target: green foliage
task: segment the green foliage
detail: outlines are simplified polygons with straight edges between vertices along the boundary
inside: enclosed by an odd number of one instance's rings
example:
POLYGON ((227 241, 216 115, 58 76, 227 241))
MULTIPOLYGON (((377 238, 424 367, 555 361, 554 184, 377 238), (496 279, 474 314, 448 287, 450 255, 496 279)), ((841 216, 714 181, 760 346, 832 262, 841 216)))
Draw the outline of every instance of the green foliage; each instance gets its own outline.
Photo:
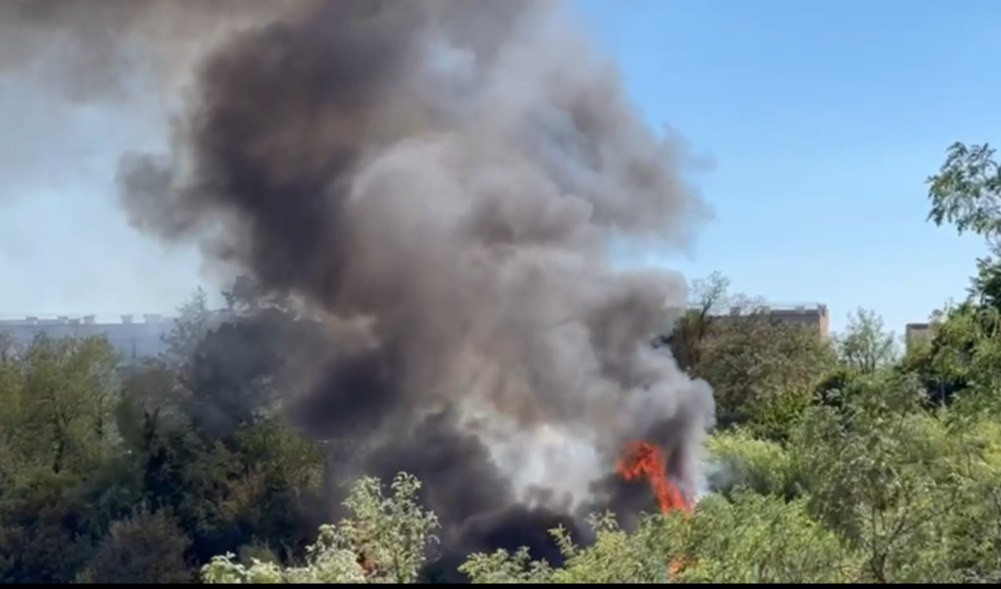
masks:
POLYGON ((994 159, 995 150, 987 144, 967 146, 957 142, 948 149, 946 160, 937 174, 928 178, 929 195, 932 205, 928 218, 939 225, 945 222, 954 224, 959 232, 970 231, 986 236, 992 236, 1001 231, 1001 168, 994 159))
POLYGON ((963 582, 1001 582, 1001 488, 996 484, 1001 478, 1001 427, 994 419, 981 417, 975 420, 960 419, 960 423, 953 423, 937 441, 945 447, 943 463, 939 469, 939 480, 949 484, 951 492, 946 537, 950 538, 950 567, 963 582))
POLYGON ((1001 311, 989 306, 978 306, 970 301, 946 311, 933 325, 934 337, 929 344, 914 351, 903 361, 902 369, 920 376, 931 400, 939 404, 958 401, 957 409, 967 411, 991 410, 995 412, 1001 410, 1001 372, 996 368, 1001 358, 1001 311))
POLYGON ((105 456, 116 433, 113 426, 112 409, 116 400, 116 392, 113 381, 116 358, 110 345, 102 339, 58 340, 40 337, 27 349, 23 361, 6 369, 5 410, 5 442, 21 465, 48 465, 55 473, 67 468, 83 470, 91 468, 105 456))
POLYGON ((960 234, 969 231, 984 237, 991 244, 992 256, 977 259, 977 274, 972 280, 970 296, 980 304, 1001 310, 1001 263, 998 259, 1001 248, 998 238, 1001 234, 1001 167, 995 159, 995 150, 987 144, 969 146, 957 142, 948 149, 946 161, 940 168, 939 173, 928 178, 928 195, 932 205, 928 218, 937 224, 952 223, 960 234))
POLYGON ((31 466, 23 469, 5 485, 0 496, 0 583, 65 583, 71 581, 77 570, 88 561, 92 539, 73 517, 80 507, 68 499, 78 479, 72 473, 65 471, 57 473, 44 466, 31 466))
MULTIPOLYGON (((70 582, 77 580, 136 582, 195 580, 198 567, 225 550, 263 554, 274 546, 278 563, 304 547, 315 529, 324 454, 320 445, 306 440, 277 417, 248 403, 245 414, 253 417, 239 424, 222 440, 203 435, 195 427, 198 405, 191 402, 195 357, 211 330, 201 321, 207 317, 202 296, 196 296, 186 315, 171 341, 175 355, 141 364, 122 365, 104 338, 72 339, 38 338, 22 351, 5 339, 0 355, 0 582, 70 582)), ((259 373, 271 388, 282 385, 269 366, 259 373)), ((230 379, 230 390, 254 384, 230 379)))
POLYGON ((459 567, 459 571, 466 575, 473 584, 505 584, 509 583, 530 584, 550 584, 554 582, 552 569, 549 564, 544 561, 533 561, 527 548, 524 547, 512 553, 502 548, 490 554, 478 553, 471 554, 466 561, 459 567))
POLYGON ((134 584, 139 583, 184 583, 192 580, 184 559, 184 553, 190 542, 173 518, 162 511, 150 514, 142 511, 129 518, 112 524, 108 535, 102 542, 92 559, 90 564, 79 576, 78 581, 88 583, 134 584))
POLYGON ((695 516, 683 529, 681 548, 675 558, 685 557, 686 565, 677 580, 698 583, 839 583, 856 581, 858 556, 841 543, 835 535, 811 518, 801 500, 787 502, 774 496, 763 496, 747 491, 736 494, 732 501, 710 496, 700 504, 695 516))
POLYGON ((773 415, 776 423, 786 425, 797 411, 808 404, 812 389, 820 375, 834 365, 834 352, 815 330, 777 322, 763 313, 717 321, 710 337, 704 342, 699 365, 691 371, 713 385, 717 406, 717 420, 722 425, 745 423, 755 419, 767 421, 773 415))
POLYGON ((392 482, 393 495, 385 498, 378 480, 366 477, 356 482, 345 504, 353 515, 336 525, 322 526, 316 543, 308 548, 305 566, 284 568, 254 559, 250 567, 234 562, 231 554, 214 558, 202 571, 203 579, 209 583, 349 583, 372 582, 412 583, 417 580, 429 544, 436 541, 434 532, 438 526, 435 516, 416 503, 420 483, 411 476, 401 473, 392 482))
POLYGON ((728 495, 738 488, 747 488, 763 495, 774 495, 782 497, 791 497, 796 494, 796 474, 793 468, 792 457, 789 451, 779 443, 755 438, 745 430, 733 430, 716 434, 708 440, 709 454, 711 458, 711 469, 709 473, 709 482, 717 492, 728 495))
POLYGON ((782 440, 811 400, 813 387, 820 377, 834 366, 836 358, 834 349, 816 330, 779 321, 769 316, 763 303, 741 294, 730 294, 728 281, 717 272, 706 279, 695 281, 693 289, 694 306, 677 320, 670 335, 665 340, 679 365, 693 376, 705 379, 713 387, 717 411, 717 423, 723 427, 749 423, 758 434, 771 439, 782 440), (740 309, 740 314, 733 314, 732 309, 740 309))
POLYGON ((597 536, 594 544, 585 548, 576 545, 563 528, 557 528, 551 532, 565 560, 564 566, 555 570, 543 561, 531 561, 527 552, 523 549, 512 554, 502 549, 490 554, 475 553, 459 568, 475 583, 509 583, 514 582, 580 584, 603 583, 647 583, 666 582, 669 578, 668 563, 670 534, 664 533, 667 520, 656 517, 646 518, 634 533, 630 534, 620 529, 611 513, 598 517, 593 517, 588 520, 597 536))
POLYGON ((761 496, 750 492, 737 492, 731 502, 719 496, 705 498, 691 518, 678 514, 648 516, 631 534, 621 530, 610 514, 591 520, 598 539, 589 547, 578 547, 560 528, 552 532, 567 561, 563 567, 554 570, 545 562, 531 562, 524 550, 513 554, 501 550, 489 555, 473 554, 461 568, 475 583, 509 583, 514 582, 584 584, 611 583, 662 583, 671 581, 701 583, 825 583, 851 581, 858 569, 857 558, 839 542, 835 535, 810 518, 801 502, 761 496))
POLYGON ((883 321, 874 312, 860 309, 850 318, 847 332, 838 343, 838 349, 841 359, 850 369, 866 374, 871 374, 882 368, 887 367, 896 360, 896 350, 893 335, 885 332, 883 326, 883 321))
POLYGON ((812 513, 864 556, 866 579, 877 582, 949 581, 951 577, 945 562, 943 527, 950 498, 932 474, 939 456, 932 434, 941 426, 936 419, 919 412, 922 391, 913 378, 893 376, 860 382, 840 411, 827 407, 817 408, 807 416, 791 447, 795 449, 794 461, 808 491, 808 505, 812 513))

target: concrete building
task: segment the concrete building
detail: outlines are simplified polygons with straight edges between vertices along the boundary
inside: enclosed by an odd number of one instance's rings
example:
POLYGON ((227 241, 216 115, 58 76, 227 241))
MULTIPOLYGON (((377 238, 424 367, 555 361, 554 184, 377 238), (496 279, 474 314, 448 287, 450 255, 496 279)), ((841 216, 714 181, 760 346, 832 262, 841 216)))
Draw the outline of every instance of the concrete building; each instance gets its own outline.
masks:
POLYGON ((826 305, 818 303, 782 305, 768 305, 746 310, 736 307, 730 309, 730 317, 736 317, 753 314, 765 314, 771 318, 789 324, 815 328, 821 336, 825 338, 829 337, 829 312, 826 305))
POLYGON ((17 346, 28 346, 38 334, 43 333, 52 338, 73 337, 105 336, 126 362, 134 361, 144 357, 154 356, 165 350, 163 336, 169 332, 173 324, 173 319, 154 314, 142 315, 142 321, 136 321, 134 315, 122 315, 117 322, 97 322, 94 315, 79 317, 60 316, 53 318, 47 318, 32 316, 16 319, 0 319, 0 333, 9 335, 17 346))
MULTIPOLYGON (((829 337, 829 312, 826 305, 819 303, 803 303, 799 304, 778 304, 758 305, 746 308, 738 307, 731 307, 727 312, 710 314, 716 320, 728 320, 754 316, 759 317, 763 314, 770 318, 787 324, 798 325, 813 328, 824 338, 829 337)), ((672 324, 674 319, 683 315, 684 311, 681 307, 670 307, 672 324)), ((686 310, 698 312, 702 310, 697 305, 691 305, 686 310)), ((669 331, 674 328, 669 325, 666 329, 669 331)))
POLYGON ((905 348, 909 352, 917 345, 921 343, 930 341, 934 335, 932 325, 928 323, 908 323, 905 328, 905 348))

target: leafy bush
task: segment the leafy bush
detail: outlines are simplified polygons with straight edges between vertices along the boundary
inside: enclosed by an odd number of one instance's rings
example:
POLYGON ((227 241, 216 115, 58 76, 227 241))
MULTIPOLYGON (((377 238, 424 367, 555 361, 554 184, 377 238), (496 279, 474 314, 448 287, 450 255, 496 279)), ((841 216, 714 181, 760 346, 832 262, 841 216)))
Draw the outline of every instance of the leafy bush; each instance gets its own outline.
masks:
POLYGON ((792 459, 788 451, 778 443, 754 438, 742 429, 716 433, 708 439, 708 448, 711 459, 708 476, 711 487, 717 491, 726 494, 739 487, 747 487, 758 493, 789 497, 796 493, 792 459))
POLYGON ((321 526, 317 542, 308 548, 305 566, 283 568, 276 564, 253 559, 250 567, 234 562, 232 553, 215 558, 202 569, 202 578, 209 583, 349 583, 374 582, 412 583, 417 580, 429 543, 437 541, 434 532, 438 526, 436 517, 418 505, 416 497, 421 485, 414 477, 401 473, 392 481, 393 496, 384 498, 379 480, 366 477, 357 482, 345 503, 352 515, 338 524, 321 526))

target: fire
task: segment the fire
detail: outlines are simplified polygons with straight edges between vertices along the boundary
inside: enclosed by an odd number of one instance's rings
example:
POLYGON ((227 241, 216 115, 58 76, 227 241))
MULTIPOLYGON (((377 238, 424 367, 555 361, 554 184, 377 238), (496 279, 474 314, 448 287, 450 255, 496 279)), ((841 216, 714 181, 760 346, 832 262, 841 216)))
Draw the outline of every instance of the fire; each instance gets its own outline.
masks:
MULTIPOLYGON (((642 441, 635 441, 628 444, 624 455, 617 463, 616 470, 624 478, 631 481, 640 478, 648 479, 663 514, 676 509, 680 509, 686 513, 690 513, 693 507, 692 503, 668 477, 667 463, 661 452, 655 445, 642 441)), ((671 577, 676 577, 688 563, 686 558, 680 558, 669 563, 668 570, 671 577)))
POLYGON ((619 474, 627 480, 633 480, 639 478, 645 478, 649 481, 662 512, 666 513, 674 509, 681 509, 686 512, 690 512, 692 508, 691 502, 685 498, 680 489, 668 478, 667 465, 660 450, 655 446, 647 442, 637 441, 629 443, 623 458, 619 460, 616 469, 619 474))

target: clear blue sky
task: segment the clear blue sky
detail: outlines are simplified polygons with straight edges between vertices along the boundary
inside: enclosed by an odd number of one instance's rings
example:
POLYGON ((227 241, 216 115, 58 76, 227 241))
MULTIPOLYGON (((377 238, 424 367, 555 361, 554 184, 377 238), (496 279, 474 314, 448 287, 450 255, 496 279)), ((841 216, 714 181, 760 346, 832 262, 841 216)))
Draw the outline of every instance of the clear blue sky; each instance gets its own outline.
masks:
POLYGON ((578 0, 577 8, 603 48, 618 62, 633 98, 651 124, 682 132, 697 153, 711 156, 716 167, 696 179, 716 213, 689 256, 665 258, 651 252, 647 260, 683 270, 689 276, 701 276, 717 269, 730 278, 735 290, 777 301, 821 301, 829 305, 833 329, 843 327, 848 312, 860 306, 876 310, 899 335, 907 322, 920 321, 948 299, 962 298, 977 257, 985 251, 981 241, 926 222, 928 203, 924 180, 941 166, 947 146, 955 141, 1001 143, 1001 3, 994 0, 578 0))
MULTIPOLYGON (((983 244, 925 222, 928 205, 923 180, 942 163, 945 148, 954 141, 1001 143, 1001 34, 1001 3, 996 0, 575 0, 575 7, 601 48, 620 66, 629 91, 650 124, 682 132, 697 153, 711 157, 715 168, 695 178, 716 213, 687 256, 667 257, 651 250, 644 261, 676 268, 693 279, 718 269, 731 279, 734 289, 780 302, 819 301, 829 305, 835 330, 844 325, 847 313, 860 306, 875 309, 898 334, 908 321, 919 321, 950 298, 961 298, 983 244)), ((112 202, 115 160, 121 149, 162 136, 162 130, 126 125, 116 113, 84 109, 69 113, 46 108, 46 94, 0 81, 0 272, 0 313, 168 312, 196 286, 198 259, 191 250, 170 251, 131 232, 112 202)))

